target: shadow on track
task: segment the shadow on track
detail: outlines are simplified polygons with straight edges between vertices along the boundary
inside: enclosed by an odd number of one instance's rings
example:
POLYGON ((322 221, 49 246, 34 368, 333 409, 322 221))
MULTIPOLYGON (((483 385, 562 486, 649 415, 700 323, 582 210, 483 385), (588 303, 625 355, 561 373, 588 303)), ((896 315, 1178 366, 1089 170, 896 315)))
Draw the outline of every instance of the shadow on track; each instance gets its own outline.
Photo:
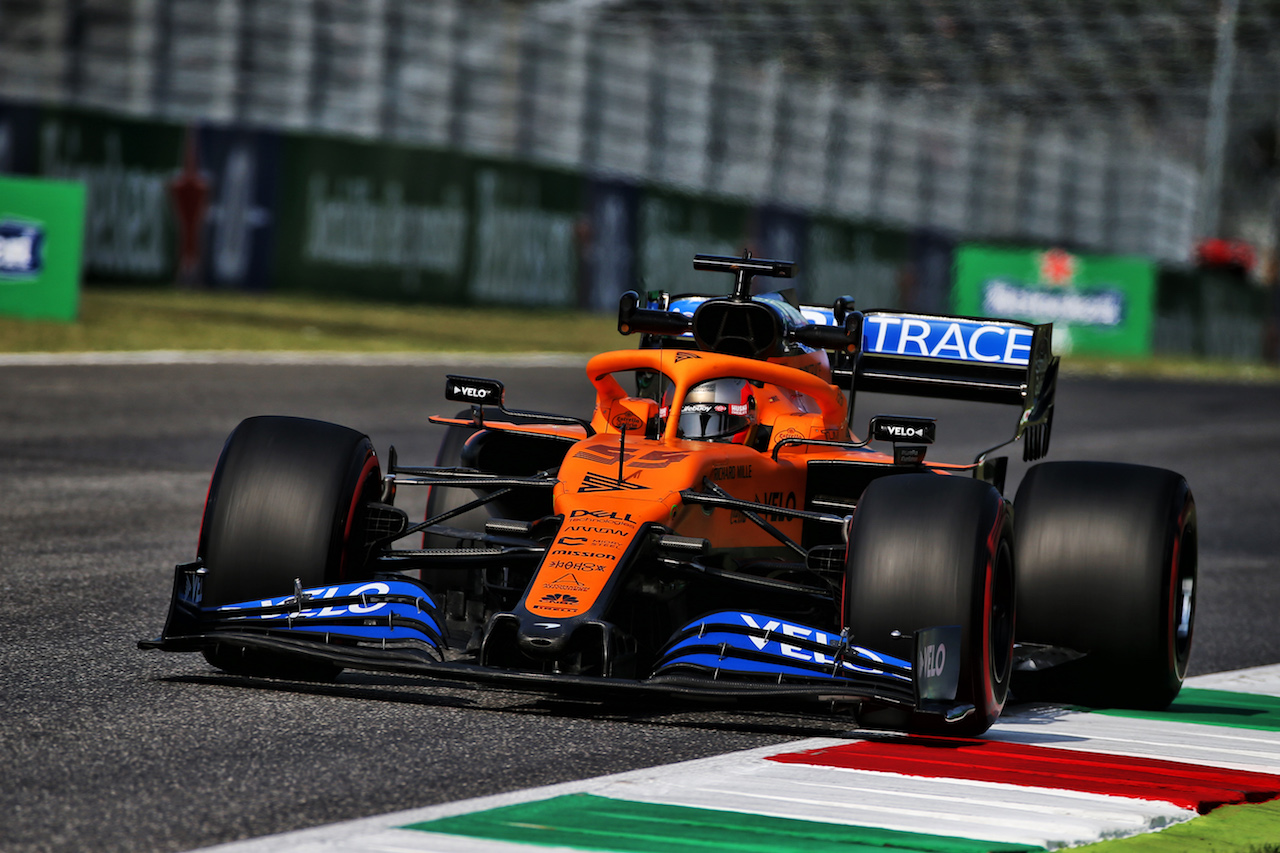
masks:
POLYGON ((612 722, 650 725, 676 729, 716 731, 795 737, 837 737, 847 735, 858 726, 851 715, 796 714, 774 709, 737 709, 728 704, 690 704, 675 706, 657 701, 569 699, 483 687, 469 687, 404 677, 349 673, 340 681, 323 683, 248 677, 211 672, 207 674, 168 676, 157 680, 164 683, 223 687, 259 691, 360 700, 408 706, 461 708, 530 717, 549 717, 596 722, 612 722))

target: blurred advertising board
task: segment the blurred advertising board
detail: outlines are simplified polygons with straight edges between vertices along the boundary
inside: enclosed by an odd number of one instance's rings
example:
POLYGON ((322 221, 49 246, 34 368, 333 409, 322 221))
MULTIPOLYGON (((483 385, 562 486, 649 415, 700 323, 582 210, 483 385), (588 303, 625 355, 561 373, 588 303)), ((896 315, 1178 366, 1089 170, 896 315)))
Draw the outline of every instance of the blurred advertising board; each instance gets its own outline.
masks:
POLYGON ((756 293, 793 289, 798 299, 804 301, 808 299, 809 287, 807 272, 810 263, 807 253, 809 218, 803 212, 774 205, 764 205, 753 209, 751 217, 752 240, 750 244, 755 255, 761 257, 794 261, 795 267, 791 279, 774 279, 762 276, 755 279, 753 288, 756 293))
POLYGON ((84 246, 84 266, 87 277, 128 281, 172 280, 175 261, 175 229, 170 197, 170 184, 182 164, 183 128, 167 123, 118 118, 52 107, 42 114, 38 147, 38 171, 43 177, 83 182, 87 192, 84 246))
POLYGON ((78 312, 86 195, 84 186, 78 182, 31 179, 0 176, 0 315, 74 322, 78 312))
POLYGON ((1153 261, 1137 257, 1072 254, 1060 249, 1022 250, 966 245, 957 249, 952 294, 953 311, 966 316, 1001 317, 1053 324, 1055 352, 1106 356, 1139 357, 1150 355, 1152 348, 1157 269, 1153 261))
POLYGON ((412 302, 569 306, 578 303, 577 261, 583 190, 580 176, 521 164, 493 162, 439 150, 343 140, 293 136, 282 140, 274 280, 277 289, 412 302))
POLYGON ((583 179, 574 174, 520 164, 473 161, 473 199, 468 300, 482 304, 570 307, 579 304, 578 257, 588 222, 583 212, 583 179))
POLYGON ((179 229, 179 272, 193 283, 217 289, 268 290, 272 284, 272 268, 276 222, 276 194, 281 142, 279 134, 232 127, 209 126, 187 131, 183 170, 170 181, 170 193, 179 229))
POLYGON ((749 235, 749 209, 746 205, 707 199, 659 189, 650 189, 643 192, 639 205, 639 217, 637 230, 639 271, 643 290, 666 290, 672 294, 714 292, 718 286, 728 293, 732 285, 728 281, 717 284, 707 273, 695 271, 692 262, 694 254, 740 255, 749 235))
POLYGON ((462 155, 349 140, 291 135, 283 138, 280 164, 274 278, 276 289, 400 301, 464 302, 472 168, 462 155))
POLYGON ((900 233, 823 217, 809 222, 803 269, 805 288, 802 294, 804 300, 811 304, 830 305, 838 296, 852 296, 858 308, 902 308, 901 282, 908 257, 908 240, 900 233))
POLYGON ((79 180, 87 189, 84 259, 86 277, 97 281, 146 282, 175 282, 192 287, 265 289, 270 285, 279 144, 278 134, 223 126, 179 125, 60 108, 45 110, 40 121, 35 170, 43 176, 79 180))
POLYGON ((0 173, 15 175, 34 175, 36 171, 37 145, 40 114, 40 109, 33 105, 0 103, 0 173))
POLYGON ((619 297, 626 291, 637 289, 636 254, 639 200, 642 193, 636 185, 624 181, 596 178, 587 180, 586 225, 580 232, 580 308, 605 313, 617 311, 619 297))

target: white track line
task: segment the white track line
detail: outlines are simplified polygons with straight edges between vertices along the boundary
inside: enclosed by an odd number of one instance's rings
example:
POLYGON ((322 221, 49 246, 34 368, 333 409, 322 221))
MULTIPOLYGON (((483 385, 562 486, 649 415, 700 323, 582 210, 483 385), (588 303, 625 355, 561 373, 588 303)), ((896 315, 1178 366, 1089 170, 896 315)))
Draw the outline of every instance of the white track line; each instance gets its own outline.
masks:
MULTIPOLYGON (((1060 847, 1155 830, 1195 817, 1194 812, 1165 803, 1086 793, 961 780, 920 778, 888 773, 779 763, 763 760, 772 755, 850 743, 852 738, 816 738, 704 759, 452 803, 209 848, 220 853, 390 853, 396 851, 455 853, 525 853, 552 848, 396 829, 400 826, 576 793, 587 793, 632 801, 746 812, 789 818, 1060 847)), ((1184 723, 1167 723, 1066 711, 1044 706, 1029 706, 1003 717, 988 736, 997 740, 1116 754, 1143 756, 1274 773, 1280 771, 1280 733, 1184 723)), ((1188 679, 1187 686, 1280 696, 1279 665, 1188 679)))
POLYGON ((1270 665, 1193 677, 1186 680, 1185 686, 1202 689, 1209 689, 1274 696, 1280 696, 1280 664, 1270 665))

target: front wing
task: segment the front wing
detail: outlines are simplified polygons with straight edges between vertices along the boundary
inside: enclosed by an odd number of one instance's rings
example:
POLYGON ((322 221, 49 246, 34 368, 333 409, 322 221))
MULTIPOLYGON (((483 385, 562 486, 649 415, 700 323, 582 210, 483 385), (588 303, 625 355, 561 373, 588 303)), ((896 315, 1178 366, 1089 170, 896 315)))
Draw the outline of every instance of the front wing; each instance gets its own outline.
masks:
POLYGON ((139 648, 191 653, 225 647, 284 653, 345 668, 411 674, 438 680, 486 684, 509 689, 591 698, 641 694, 687 700, 733 700, 741 704, 809 706, 815 710, 867 705, 896 707, 953 722, 966 718, 974 707, 954 702, 959 668, 960 628, 948 625, 916 632, 912 661, 857 646, 844 637, 760 614, 725 611, 696 619, 673 635, 650 676, 634 679, 506 670, 450 659, 441 611, 429 589, 416 580, 397 575, 307 589, 296 586, 293 595, 214 607, 201 606, 203 570, 199 562, 177 565, 169 615, 161 637, 138 642, 139 648))

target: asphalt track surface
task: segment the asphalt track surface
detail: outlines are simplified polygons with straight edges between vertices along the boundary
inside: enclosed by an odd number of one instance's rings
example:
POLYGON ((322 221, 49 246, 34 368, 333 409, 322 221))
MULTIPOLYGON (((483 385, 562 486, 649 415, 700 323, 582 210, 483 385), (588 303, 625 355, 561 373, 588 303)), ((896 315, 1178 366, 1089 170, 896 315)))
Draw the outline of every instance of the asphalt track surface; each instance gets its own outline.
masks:
MULTIPOLYGON (((512 407, 579 413, 589 408, 589 389, 580 368, 210 364, 0 367, 0 839, 1 851, 181 850, 396 810, 565 781, 842 731, 842 721, 559 703, 525 695, 429 686, 405 678, 348 674, 332 685, 253 681, 221 675, 196 656, 137 651, 135 641, 160 632, 174 563, 192 557, 208 477, 225 436, 243 417, 273 412, 329 419, 368 431, 381 455, 393 443, 404 462, 431 462, 443 431, 425 423, 427 414, 453 411, 441 396, 445 371, 503 378, 512 407)), ((1191 670, 1195 674, 1280 662, 1280 389, 1268 386, 1067 378, 1062 381, 1051 459, 1108 459, 1166 466, 1186 474, 1197 497, 1201 536, 1199 607, 1191 670)), ((858 405, 858 422, 877 412, 939 414, 939 459, 966 457, 1011 432, 1013 409, 867 398, 858 405)), ((1011 465, 1011 490, 1025 466, 1011 465)))

